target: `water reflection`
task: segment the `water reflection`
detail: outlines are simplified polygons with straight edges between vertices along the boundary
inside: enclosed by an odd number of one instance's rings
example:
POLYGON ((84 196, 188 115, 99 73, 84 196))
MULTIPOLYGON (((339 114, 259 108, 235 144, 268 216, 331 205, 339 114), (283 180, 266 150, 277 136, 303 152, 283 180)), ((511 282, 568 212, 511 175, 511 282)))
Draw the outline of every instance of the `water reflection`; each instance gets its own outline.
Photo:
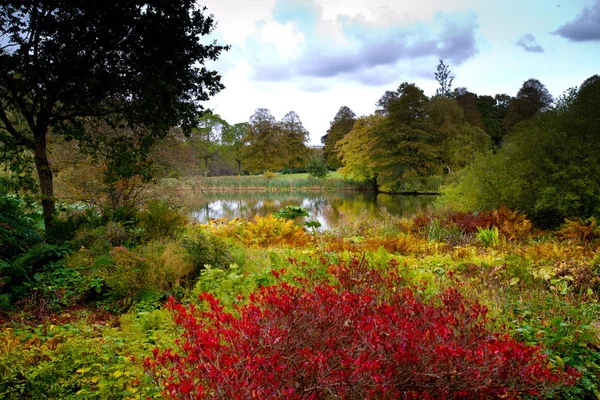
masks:
POLYGON ((196 221, 204 223, 212 219, 224 218, 228 219, 239 218, 248 218, 258 215, 264 216, 287 206, 291 205, 304 207, 311 215, 309 219, 318 220, 325 229, 336 224, 339 219, 344 216, 357 216, 366 214, 384 219, 386 215, 403 216, 411 215, 424 210, 433 204, 435 197, 426 195, 416 196, 378 194, 370 192, 210 192, 186 194, 184 201, 191 211, 191 215, 196 221))

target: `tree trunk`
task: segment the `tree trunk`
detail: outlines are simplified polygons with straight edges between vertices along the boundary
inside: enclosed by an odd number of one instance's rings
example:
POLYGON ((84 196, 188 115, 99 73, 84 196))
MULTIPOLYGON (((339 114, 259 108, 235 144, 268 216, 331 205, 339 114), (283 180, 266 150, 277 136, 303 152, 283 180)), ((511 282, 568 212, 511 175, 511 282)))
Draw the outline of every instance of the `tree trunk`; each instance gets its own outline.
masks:
POLYGON ((374 178, 372 178, 371 184, 372 182, 372 187, 374 192, 377 193, 379 192, 379 186, 377 180, 377 176, 376 174, 374 178))
POLYGON ((238 168, 238 176, 241 176, 241 160, 237 160, 238 168))
POLYGON ((46 232, 51 230, 53 223, 53 218, 56 211, 53 184, 53 176, 47 154, 46 129, 40 129, 35 135, 34 159, 38 175, 43 215, 46 232))

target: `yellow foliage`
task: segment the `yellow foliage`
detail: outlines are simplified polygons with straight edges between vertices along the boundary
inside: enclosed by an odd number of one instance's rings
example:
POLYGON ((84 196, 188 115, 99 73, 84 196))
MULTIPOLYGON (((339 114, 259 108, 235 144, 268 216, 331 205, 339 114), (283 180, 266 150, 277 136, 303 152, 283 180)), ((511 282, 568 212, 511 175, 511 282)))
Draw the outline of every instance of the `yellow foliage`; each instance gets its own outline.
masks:
POLYGON ((282 245, 301 247, 312 241, 311 235, 304 231, 304 229, 290 220, 286 220, 269 215, 263 217, 255 215, 254 219, 246 221, 237 219, 229 221, 220 220, 212 221, 209 226, 211 233, 223 237, 233 237, 239 239, 244 245, 263 247, 282 245))

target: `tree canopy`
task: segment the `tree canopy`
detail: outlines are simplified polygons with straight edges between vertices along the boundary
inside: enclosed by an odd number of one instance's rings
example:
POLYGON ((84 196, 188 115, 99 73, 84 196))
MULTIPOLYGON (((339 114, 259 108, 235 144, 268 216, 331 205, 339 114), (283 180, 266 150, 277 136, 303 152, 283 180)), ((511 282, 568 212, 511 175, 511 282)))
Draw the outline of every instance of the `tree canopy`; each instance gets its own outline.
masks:
POLYGON ((214 43, 202 44, 200 38, 211 33, 215 25, 214 18, 192 0, 166 1, 162 0, 105 2, 81 0, 42 0, 37 2, 5 1, 0 9, 0 117, 1 144, 7 153, 32 152, 37 171, 46 226, 51 225, 55 207, 52 172, 48 160, 47 138, 49 129, 68 138, 89 141, 91 137, 87 128, 90 119, 104 119, 111 128, 141 129, 136 141, 127 133, 114 143, 120 151, 125 147, 133 148, 143 159, 154 139, 165 135, 172 126, 179 126, 185 131, 190 131, 202 109, 201 103, 222 89, 219 74, 204 67, 205 60, 216 60, 226 47, 214 43))

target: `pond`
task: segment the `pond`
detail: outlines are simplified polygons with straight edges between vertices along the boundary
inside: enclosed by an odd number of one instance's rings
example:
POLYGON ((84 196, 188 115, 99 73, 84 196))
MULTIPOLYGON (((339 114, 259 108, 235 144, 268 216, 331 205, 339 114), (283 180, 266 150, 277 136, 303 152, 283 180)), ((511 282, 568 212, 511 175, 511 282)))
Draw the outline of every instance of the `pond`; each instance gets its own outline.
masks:
POLYGON ((224 218, 228 219, 239 218, 247 218, 257 215, 263 216, 277 211, 287 206, 299 206, 305 208, 311 216, 307 219, 320 221, 324 230, 334 226, 344 218, 357 218, 363 216, 379 218, 385 218, 390 215, 397 216, 409 216, 425 210, 433 205, 437 196, 425 195, 399 195, 377 194, 370 192, 269 192, 257 191, 235 192, 219 192, 188 193, 185 197, 185 205, 190 209, 191 217, 198 222, 204 223, 212 219, 224 218))

